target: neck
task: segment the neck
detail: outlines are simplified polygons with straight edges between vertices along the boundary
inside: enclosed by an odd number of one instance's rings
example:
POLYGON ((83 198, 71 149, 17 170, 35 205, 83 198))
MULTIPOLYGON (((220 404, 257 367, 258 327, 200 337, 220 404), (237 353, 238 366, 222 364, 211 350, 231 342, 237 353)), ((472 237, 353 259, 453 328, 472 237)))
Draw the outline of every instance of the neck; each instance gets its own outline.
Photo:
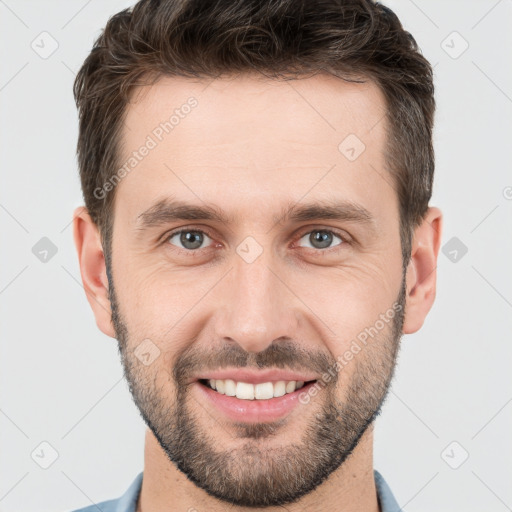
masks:
MULTIPOLYGON (((380 512, 378 503, 373 471, 373 424, 367 430, 348 459, 319 486, 313 491, 296 502, 285 506, 288 512, 312 512, 359 512, 363 510, 367 512, 380 512)), ((211 512, 222 512, 227 508, 225 503, 209 495, 189 480, 168 458, 151 431, 146 429, 143 484, 137 505, 137 512, 148 512, 176 510, 207 510, 211 512)), ((264 511, 269 512, 281 512, 284 507, 268 507, 264 509, 251 508, 250 512, 264 511)), ((248 508, 229 505, 231 512, 249 512, 248 508)))

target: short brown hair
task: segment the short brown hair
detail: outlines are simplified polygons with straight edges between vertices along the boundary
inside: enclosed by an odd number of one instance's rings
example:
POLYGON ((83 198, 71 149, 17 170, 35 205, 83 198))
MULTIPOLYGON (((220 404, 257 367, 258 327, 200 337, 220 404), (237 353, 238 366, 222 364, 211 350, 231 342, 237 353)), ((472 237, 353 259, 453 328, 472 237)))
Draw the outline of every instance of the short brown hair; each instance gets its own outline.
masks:
POLYGON ((154 83, 160 76, 174 76, 215 78, 222 75, 256 71, 273 79, 299 78, 320 73, 328 73, 348 81, 363 82, 371 79, 381 88, 387 103, 386 123, 387 133, 385 160, 400 202, 400 232, 404 270, 410 258, 412 235, 415 227, 421 223, 431 198, 434 169, 432 135, 435 106, 432 67, 422 55, 413 37, 404 29, 393 11, 379 3, 369 0, 221 0, 213 2, 198 0, 140 0, 137 4, 112 16, 78 73, 74 85, 74 94, 79 113, 78 162, 85 205, 100 231, 106 258, 110 256, 115 190, 100 199, 93 193, 113 176, 119 165, 118 153, 124 117, 131 92, 135 86, 154 83))

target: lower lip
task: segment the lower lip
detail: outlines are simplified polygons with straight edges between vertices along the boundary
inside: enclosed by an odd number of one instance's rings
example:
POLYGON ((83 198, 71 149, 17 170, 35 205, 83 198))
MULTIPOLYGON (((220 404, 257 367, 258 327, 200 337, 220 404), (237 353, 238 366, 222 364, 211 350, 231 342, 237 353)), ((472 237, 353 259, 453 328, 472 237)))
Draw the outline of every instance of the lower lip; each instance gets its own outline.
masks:
POLYGON ((307 393, 309 389, 315 382, 308 383, 301 388, 291 393, 265 400, 245 400, 230 396, 224 395, 199 382, 195 382, 195 385, 199 390, 203 397, 207 399, 229 418, 234 421, 239 422, 254 423, 269 422, 277 420, 284 417, 300 404, 299 397, 301 393, 307 393))

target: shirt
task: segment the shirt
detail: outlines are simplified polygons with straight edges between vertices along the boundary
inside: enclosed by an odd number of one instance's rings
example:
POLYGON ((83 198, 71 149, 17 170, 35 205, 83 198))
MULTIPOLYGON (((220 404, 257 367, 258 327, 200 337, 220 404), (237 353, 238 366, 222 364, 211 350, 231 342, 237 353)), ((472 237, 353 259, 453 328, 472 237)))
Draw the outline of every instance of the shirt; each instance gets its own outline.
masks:
MULTIPOLYGON (((117 499, 109 500, 93 505, 78 509, 72 512, 98 512, 98 510, 102 512, 136 512, 137 501, 142 487, 143 472, 140 472, 123 495, 117 499)), ((402 512, 396 501, 388 485, 380 473, 374 469, 374 476, 381 512, 402 512)))

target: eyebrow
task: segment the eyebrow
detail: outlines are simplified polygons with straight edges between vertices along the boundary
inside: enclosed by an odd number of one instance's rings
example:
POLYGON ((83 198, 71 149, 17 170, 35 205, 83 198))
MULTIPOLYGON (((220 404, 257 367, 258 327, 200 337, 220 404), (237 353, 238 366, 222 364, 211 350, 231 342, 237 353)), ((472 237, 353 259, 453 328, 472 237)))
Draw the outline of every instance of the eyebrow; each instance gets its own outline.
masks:
MULTIPOLYGON (((288 203, 282 210, 280 215, 272 217, 274 224, 282 224, 286 222, 293 222, 316 221, 323 219, 328 220, 345 221, 362 224, 375 231, 376 227, 376 219, 366 208, 361 205, 348 200, 320 200, 310 203, 288 203)), ((208 204, 196 205, 173 199, 167 198, 159 201, 138 216, 136 222, 136 231, 142 231, 177 221, 206 220, 228 225, 234 223, 236 217, 228 215, 215 205, 208 204)))

